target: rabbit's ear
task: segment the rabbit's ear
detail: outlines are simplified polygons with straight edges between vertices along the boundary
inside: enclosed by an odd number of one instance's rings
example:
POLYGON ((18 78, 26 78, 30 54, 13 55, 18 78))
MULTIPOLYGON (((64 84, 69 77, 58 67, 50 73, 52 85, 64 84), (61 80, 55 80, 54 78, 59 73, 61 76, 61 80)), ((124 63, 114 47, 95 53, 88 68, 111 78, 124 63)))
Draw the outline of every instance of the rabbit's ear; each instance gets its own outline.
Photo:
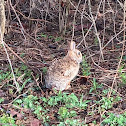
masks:
POLYGON ((71 41, 70 44, 70 50, 75 50, 75 47, 76 45, 74 41, 71 41))

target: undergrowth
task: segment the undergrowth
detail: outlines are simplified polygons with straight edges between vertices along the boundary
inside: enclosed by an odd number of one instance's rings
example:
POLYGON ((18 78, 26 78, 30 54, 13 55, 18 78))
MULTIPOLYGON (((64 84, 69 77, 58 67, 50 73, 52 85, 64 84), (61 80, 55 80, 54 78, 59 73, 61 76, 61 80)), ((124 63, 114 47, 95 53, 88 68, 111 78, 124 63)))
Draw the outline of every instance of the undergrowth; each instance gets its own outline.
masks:
MULTIPOLYGON (((91 108, 92 107, 88 105, 91 104, 92 100, 84 100, 86 96, 83 93, 78 96, 74 93, 69 93, 58 91, 60 92, 54 91, 55 93, 56 94, 48 97, 41 97, 35 96, 29 92, 26 94, 15 100, 12 104, 12 105, 16 111, 20 111, 22 109, 26 109, 32 112, 32 113, 37 119, 41 120, 43 125, 49 125, 51 122, 51 118, 55 118, 58 122, 58 126, 66 126, 64 125, 73 126, 86 126, 85 118, 80 118, 79 112, 81 112, 85 111, 90 108, 93 110, 91 111, 90 111, 86 114, 91 116, 95 115, 96 110, 99 114, 106 112, 106 113, 102 115, 102 120, 101 126, 107 125, 114 126, 116 125, 123 126, 126 124, 126 113, 118 114, 111 112, 107 111, 113 108, 113 105, 120 101, 121 101, 121 97, 114 91, 112 91, 111 97, 108 98, 107 95, 110 90, 110 88, 106 89, 101 89, 103 88, 103 84, 99 84, 94 77, 92 81, 92 86, 89 91, 89 94, 93 96, 91 97, 97 96, 95 95, 100 96, 98 99, 94 99, 92 104, 93 108, 91 108)), ((21 91, 24 89, 25 85, 33 81, 32 80, 31 72, 23 63, 20 68, 16 68, 14 69, 15 75, 20 85, 21 91)), ((4 98, 0 98, 0 123, 4 126, 8 126, 6 125, 10 124, 14 126, 17 126, 16 118, 11 116, 11 113, 8 113, 6 109, 2 107, 2 103, 3 103, 5 99, 4 98)), ((0 81, 1 83, 5 80, 11 80, 12 76, 11 72, 5 72, 1 70, 0 73, 0 81)), ((83 62, 82 63, 83 75, 87 75, 86 76, 90 75, 90 68, 84 58, 83 62)), ((122 77, 122 82, 126 82, 124 75, 121 71, 122 69, 120 71, 120 77, 122 77)), ((8 86, 13 87, 10 81, 8 81, 5 85, 6 88, 8 86)), ((22 114, 24 118, 26 113, 22 111, 22 114)), ((43 72, 47 72, 46 71, 47 68, 43 68, 43 72)), ((95 120, 91 122, 95 124, 96 124, 96 120, 95 120)), ((12 94, 14 93, 12 88, 11 87, 12 91, 11 95, 12 94)), ((54 123, 53 126, 55 126, 54 123)))
MULTIPOLYGON (((84 100, 85 95, 80 95, 80 97, 78 97, 73 93, 69 94, 69 93, 58 91, 60 92, 55 93, 55 95, 47 98, 45 97, 39 97, 32 95, 24 95, 23 97, 19 98, 13 102, 13 106, 15 107, 17 111, 20 111, 20 109, 29 109, 34 115, 37 119, 42 120, 43 123, 41 124, 45 125, 49 125, 52 117, 58 118, 57 119, 59 123, 58 126, 63 126, 67 125, 74 126, 72 125, 79 126, 86 126, 85 119, 83 118, 78 118, 79 116, 78 112, 81 111, 83 111, 87 109, 88 105, 91 101, 92 100, 84 100), (49 116, 51 112, 52 114, 53 115, 49 116)), ((103 95, 100 100, 94 100, 95 105, 96 104, 95 108, 92 112, 95 112, 96 107, 98 104, 99 108, 99 113, 100 113, 106 110, 106 113, 102 116, 103 121, 101 125, 108 124, 110 124, 111 126, 115 126, 112 124, 118 124, 116 125, 124 126, 125 123, 126 125, 126 113, 117 115, 113 113, 107 112, 107 110, 111 109, 112 108, 114 103, 118 102, 121 98, 114 93, 116 92, 113 92, 111 97, 108 99, 106 96, 108 89, 107 91, 103 91, 102 94, 103 95), (118 116, 120 119, 120 120, 117 118, 118 116)), ((16 125, 15 122, 15 118, 8 114, 7 114, 3 108, 1 108, 0 111, 1 115, 0 116, 0 123, 1 123, 5 126, 7 126, 3 124, 12 124, 16 125)), ((0 99, 1 103, 3 102, 3 99, 0 99)), ((87 113, 92 115, 95 113, 87 113)), ((23 115, 25 116, 25 114, 23 111, 23 115)))
MULTIPOLYGON (((34 81, 33 80, 33 79, 31 75, 31 70, 29 70, 27 66, 23 64, 22 64, 20 65, 19 66, 19 67, 14 68, 14 74, 17 81, 17 84, 19 88, 20 93, 22 90, 23 90, 27 83, 28 84, 34 81)), ((13 88, 14 89, 15 89, 15 85, 13 81, 13 77, 12 73, 10 69, 10 68, 9 66, 8 71, 0 70, 0 80, 1 86, 4 82, 4 86, 7 87, 9 86, 13 88)), ((12 94, 13 92, 13 91, 12 89, 11 92, 12 94)))

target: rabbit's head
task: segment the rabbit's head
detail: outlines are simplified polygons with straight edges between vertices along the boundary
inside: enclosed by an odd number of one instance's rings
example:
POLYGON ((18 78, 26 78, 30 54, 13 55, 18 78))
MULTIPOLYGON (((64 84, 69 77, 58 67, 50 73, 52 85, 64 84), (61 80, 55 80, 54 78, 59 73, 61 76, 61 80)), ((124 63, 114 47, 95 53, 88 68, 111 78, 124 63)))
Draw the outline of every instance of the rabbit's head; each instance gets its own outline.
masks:
POLYGON ((69 43, 69 47, 68 51, 67 56, 78 63, 78 64, 82 62, 82 56, 81 52, 77 49, 76 49, 75 45, 76 47, 76 45, 74 41, 72 41, 69 43))

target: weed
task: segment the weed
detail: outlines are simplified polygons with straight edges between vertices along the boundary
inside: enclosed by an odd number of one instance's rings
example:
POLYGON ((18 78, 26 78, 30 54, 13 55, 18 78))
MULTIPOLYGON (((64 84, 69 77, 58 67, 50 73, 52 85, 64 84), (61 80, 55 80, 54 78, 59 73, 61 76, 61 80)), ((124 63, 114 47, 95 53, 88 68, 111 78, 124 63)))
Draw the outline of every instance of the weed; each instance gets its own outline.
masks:
POLYGON ((62 40, 62 38, 60 37, 56 37, 55 40, 55 42, 58 42, 62 40))
MULTIPOLYGON (((107 98, 108 97, 103 96, 100 101, 94 101, 98 104, 100 104, 101 110, 106 110, 112 108, 114 103, 115 103, 121 100, 121 97, 117 96, 115 98, 115 95, 114 97, 112 93, 111 97, 107 98)), ((108 92, 108 91, 107 90, 107 92, 108 92)), ((105 91, 105 93, 106 93, 106 92, 105 91)), ((103 93, 103 95, 104 95, 104 94, 103 93)))
MULTIPOLYGON (((47 39, 52 39, 52 42, 58 42, 62 40, 63 40, 63 38, 59 36, 58 38, 58 36, 54 36, 42 33, 41 32, 41 37, 46 38, 44 39, 49 38, 47 39)), ((39 36, 38 39, 40 39, 39 36)))
POLYGON ((87 125, 83 122, 79 122, 81 121, 78 119, 66 119, 65 122, 61 122, 57 125, 60 126, 67 126, 65 125, 70 126, 89 126, 87 125))
POLYGON ((76 111, 72 110, 75 108, 82 109, 86 109, 87 106, 90 101, 89 100, 85 101, 83 101, 84 96, 82 94, 79 100, 76 95, 73 93, 69 94, 64 92, 63 94, 60 90, 59 92, 56 93, 56 96, 48 97, 49 98, 41 97, 39 98, 35 96, 31 95, 25 96, 21 99, 17 99, 13 104, 17 106, 23 107, 29 109, 31 109, 33 113, 37 116, 38 119, 42 119, 44 123, 49 122, 50 119, 49 118, 48 114, 50 110, 47 108, 50 107, 60 106, 58 112, 56 113, 60 115, 59 116, 58 118, 62 121, 66 121, 66 119, 69 119, 74 117, 77 116, 76 111), (39 101, 40 99, 42 102, 42 106, 39 101))
POLYGON ((20 106, 23 106, 24 108, 31 109, 32 110, 34 114, 36 114, 38 119, 42 119, 43 121, 44 122, 49 121, 49 116, 46 115, 46 114, 48 111, 44 108, 42 107, 38 101, 39 100, 36 96, 30 95, 28 95, 28 96, 24 98, 21 100, 22 99, 18 99, 13 103, 20 106))
POLYGON ((41 36, 41 37, 46 38, 47 38, 47 35, 42 33, 41 36))
MULTIPOLYGON (((15 77, 18 78, 16 79, 20 81, 20 84, 18 81, 17 84, 20 90, 20 93, 22 91, 26 84, 32 82, 31 70, 29 70, 27 66, 23 64, 22 63, 20 68, 16 68, 14 69, 15 77), (20 85, 21 82, 21 87, 20 85)), ((0 71, 0 82, 4 81, 5 80, 11 80, 12 76, 11 70, 9 69, 10 70, 5 72, 1 70, 0 71)), ((8 82, 6 84, 11 87, 15 87, 11 84, 10 85, 10 81, 6 81, 8 82)), ((9 89, 9 91, 12 95, 14 93, 13 90, 9 89)))
POLYGON ((101 108, 106 109, 106 110, 112 108, 113 101, 113 97, 108 98, 106 97, 102 97, 101 101, 100 99, 101 104, 101 108))
POLYGON ((77 96, 73 93, 69 94, 71 95, 66 95, 66 93, 63 97, 63 102, 64 102, 66 107, 71 108, 76 107, 74 106, 78 106, 78 101, 79 103, 77 96))
POLYGON ((0 98, 0 104, 5 100, 2 98, 0 98))
POLYGON ((58 113, 60 116, 59 118, 62 120, 66 119, 67 117, 68 119, 69 112, 68 114, 68 109, 65 107, 60 107, 58 113))
POLYGON ((82 94, 79 102, 79 106, 77 106, 81 109, 86 109, 86 107, 87 107, 89 102, 91 101, 89 100, 83 101, 83 94, 82 94))
POLYGON ((119 70, 119 74, 122 85, 125 85, 126 83, 126 73, 122 72, 123 67, 124 69, 124 64, 123 66, 121 66, 119 70))
POLYGON ((126 61, 126 55, 124 55, 123 58, 124 61, 126 61))
POLYGON ((0 118, 0 124, 2 124, 2 126, 9 126, 7 125, 17 126, 15 123, 15 121, 12 117, 5 114, 3 114, 0 118))
POLYGON ((47 71, 47 67, 43 67, 42 70, 43 74, 45 75, 47 71))
POLYGON ((54 107, 56 105, 61 104, 59 105, 64 104, 66 108, 75 108, 73 107, 77 108, 76 107, 83 109, 85 109, 90 101, 90 100, 83 101, 83 95, 81 95, 80 101, 74 93, 68 94, 64 92, 65 93, 61 93, 59 90, 59 93, 55 96, 50 97, 47 99, 44 97, 41 98, 44 103, 43 103, 45 106, 50 105, 48 106, 53 106, 54 107))
POLYGON ((38 98, 37 97, 32 95, 28 95, 28 96, 22 99, 17 99, 14 103, 15 105, 19 105, 21 107, 23 103, 24 108, 27 108, 34 109, 35 107, 34 103, 37 103, 35 102, 38 98))
POLYGON ((108 117, 104 116, 105 118, 102 123, 102 126, 106 125, 106 124, 110 126, 118 126, 116 125, 121 126, 125 126, 126 124, 126 111, 124 114, 120 114, 108 113, 109 116, 108 117))
POLYGON ((54 106, 58 104, 58 101, 61 101, 57 98, 59 97, 52 96, 54 97, 50 97, 48 101, 48 105, 50 106, 54 106))
POLYGON ((86 59, 84 55, 83 58, 81 65, 82 64, 81 66, 83 67, 81 67, 83 76, 88 76, 92 73, 90 73, 90 68, 86 60, 84 59, 86 59))
POLYGON ((36 108, 34 112, 34 114, 36 114, 38 118, 39 119, 40 119, 44 117, 44 123, 46 119, 45 116, 47 112, 47 110, 46 110, 39 105, 37 106, 36 107, 36 108), (42 112, 42 113, 41 114, 41 112, 42 112))
POLYGON ((62 122, 63 121, 67 118, 71 118, 77 116, 76 111, 73 110, 69 112, 67 108, 65 107, 60 107, 58 113, 60 115, 59 118, 62 122))
POLYGON ((97 93, 97 89, 98 89, 102 88, 102 84, 100 85, 97 83, 95 78, 93 78, 93 82, 92 80, 93 85, 90 90, 89 93, 93 93, 91 92, 94 91, 97 93))
POLYGON ((10 72, 5 72, 2 70, 0 70, 0 82, 1 82, 6 79, 8 79, 8 81, 11 77, 11 72, 9 71, 10 72))
POLYGON ((25 53, 23 53, 19 55, 21 56, 19 57, 23 58, 25 55, 25 53))
POLYGON ((52 36, 51 34, 48 38, 50 39, 54 37, 52 36))

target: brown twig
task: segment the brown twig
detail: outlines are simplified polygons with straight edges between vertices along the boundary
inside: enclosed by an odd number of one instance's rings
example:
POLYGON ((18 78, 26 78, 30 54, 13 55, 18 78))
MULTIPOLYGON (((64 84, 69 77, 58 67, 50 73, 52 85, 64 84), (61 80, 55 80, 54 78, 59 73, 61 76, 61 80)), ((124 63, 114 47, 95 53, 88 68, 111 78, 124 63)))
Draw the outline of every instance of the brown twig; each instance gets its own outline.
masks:
POLYGON ((25 31, 23 26, 18 15, 17 15, 16 11, 11 2, 11 0, 8 1, 10 1, 10 5, 15 14, 18 21, 21 27, 21 31, 26 41, 26 38, 24 33, 25 31))
POLYGON ((22 13, 20 11, 16 10, 16 12, 20 14, 23 18, 27 20, 34 21, 44 22, 55 25, 56 26, 58 25, 56 24, 43 19, 36 19, 27 17, 22 13))
POLYGON ((45 94, 39 85, 39 84, 36 80, 34 75, 33 74, 32 72, 31 74, 35 82, 39 88, 43 96, 45 95, 45 94))
POLYGON ((125 47, 125 35, 126 31, 125 33, 126 25, 126 0, 125 0, 124 5, 124 15, 123 22, 124 26, 123 39, 123 45, 120 59, 117 67, 117 71, 114 77, 113 82, 111 88, 111 89, 108 93, 108 98, 110 98, 114 85, 116 81, 116 79, 118 75, 118 71, 120 67, 124 53, 125 47))

